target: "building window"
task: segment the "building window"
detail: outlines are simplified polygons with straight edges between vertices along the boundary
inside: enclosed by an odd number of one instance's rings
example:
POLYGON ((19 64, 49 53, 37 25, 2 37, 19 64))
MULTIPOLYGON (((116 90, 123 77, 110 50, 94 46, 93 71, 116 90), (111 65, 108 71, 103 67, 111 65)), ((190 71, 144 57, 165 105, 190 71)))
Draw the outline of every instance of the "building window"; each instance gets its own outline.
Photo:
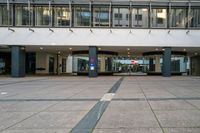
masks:
POLYGON ((143 28, 148 28, 149 19, 148 18, 148 8, 133 8, 132 11, 132 27, 143 28))
POLYGON ((96 27, 109 27, 109 8, 107 7, 95 7, 93 10, 93 26, 96 27))
POLYGON ((189 17, 189 21, 190 27, 195 27, 193 28, 197 27, 200 27, 200 9, 191 9, 191 11, 189 17))
POLYGON ((152 9, 151 22, 151 26, 154 28, 167 28, 167 9, 152 9))
POLYGON ((70 13, 69 8, 63 7, 55 7, 54 10, 54 15, 55 13, 54 19, 55 25, 56 27, 65 26, 70 26, 70 20, 71 16, 70 13))
POLYGON ((129 9, 127 8, 118 7, 114 7, 113 10, 113 15, 114 13, 112 21, 113 25, 113 27, 128 27, 129 25, 129 15, 126 14, 129 14, 129 9), (127 18, 128 15, 128 20, 127 18))
POLYGON ((51 24, 50 20, 51 22, 50 18, 51 12, 49 11, 49 7, 44 6, 42 7, 36 7, 35 10, 35 25, 38 26, 48 26, 51 24))
POLYGON ((0 24, 1 26, 5 26, 12 25, 12 21, 13 23, 12 18, 13 18, 12 15, 13 17, 12 11, 13 13, 12 9, 13 10, 12 6, 10 4, 9 16, 8 14, 7 5, 0 5, 0 24))
POLYGON ((77 27, 83 27, 87 26, 88 27, 90 26, 90 22, 91 14, 89 8, 90 7, 84 7, 76 6, 74 9, 74 26, 77 27))
POLYGON ((142 15, 140 14, 136 14, 135 16, 135 20, 140 21, 142 21, 142 15))
POLYGON ((171 9, 171 11, 170 15, 171 13, 170 18, 170 27, 179 28, 185 28, 187 24, 187 13, 186 9, 171 9))
POLYGON ((17 7, 16 5, 15 12, 15 20, 16 26, 25 26, 34 24, 32 23, 33 19, 33 10, 32 6, 30 9, 30 13, 28 7, 29 6, 22 5, 18 5, 17 7), (29 16, 29 12, 30 14, 30 19, 29 16))

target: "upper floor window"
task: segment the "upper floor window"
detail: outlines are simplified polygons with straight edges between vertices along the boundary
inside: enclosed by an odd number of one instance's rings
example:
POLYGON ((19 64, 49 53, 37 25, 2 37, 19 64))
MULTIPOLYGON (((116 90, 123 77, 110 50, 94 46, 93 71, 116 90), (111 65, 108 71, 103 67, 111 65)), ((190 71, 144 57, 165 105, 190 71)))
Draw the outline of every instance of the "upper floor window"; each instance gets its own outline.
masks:
POLYGON ((163 9, 159 8, 160 9, 152 9, 151 20, 151 26, 154 28, 166 28, 167 26, 167 9, 163 9))
POLYGON ((173 8, 175 9, 171 9, 170 18, 170 27, 179 28, 185 28, 187 24, 187 13, 186 9, 185 9, 173 8))
POLYGON ((148 18, 148 8, 133 8, 132 11, 132 27, 144 28, 148 28, 149 19, 148 18))
POLYGON ((89 27, 90 25, 91 15, 90 11, 89 6, 75 6, 74 11, 74 26, 77 27, 85 27, 83 26, 89 27))
POLYGON ((5 26, 12 25, 13 20, 12 22, 13 15, 12 13, 13 11, 12 12, 13 9, 11 5, 10 4, 9 11, 7 9, 7 5, 0 5, 0 24, 1 26, 5 26))
POLYGON ((38 26, 49 26, 51 23, 51 18, 50 20, 51 15, 50 17, 51 13, 51 11, 50 11, 48 6, 39 6, 41 7, 36 7, 35 10, 35 25, 38 26))
POLYGON ((15 9, 15 22, 16 26, 25 26, 34 24, 32 23, 33 21, 33 9, 31 6, 29 10, 28 7, 29 6, 23 5, 17 5, 15 9))
POLYGON ((196 27, 200 27, 200 9, 191 9, 191 11, 189 17, 189 23, 190 25, 189 26, 193 28, 194 27, 195 28, 196 27))
POLYGON ((56 27, 63 26, 70 26, 71 12, 70 14, 69 8, 65 7, 55 7, 54 10, 54 15, 55 13, 54 18, 54 22, 56 27))
POLYGON ((112 23, 113 27, 128 27, 129 25, 129 8, 115 7, 113 9, 113 14, 112 23))
POLYGON ((110 20, 108 19, 110 19, 109 15, 110 17, 109 12, 109 7, 94 7, 93 10, 93 26, 96 27, 109 27, 109 24, 110 20))

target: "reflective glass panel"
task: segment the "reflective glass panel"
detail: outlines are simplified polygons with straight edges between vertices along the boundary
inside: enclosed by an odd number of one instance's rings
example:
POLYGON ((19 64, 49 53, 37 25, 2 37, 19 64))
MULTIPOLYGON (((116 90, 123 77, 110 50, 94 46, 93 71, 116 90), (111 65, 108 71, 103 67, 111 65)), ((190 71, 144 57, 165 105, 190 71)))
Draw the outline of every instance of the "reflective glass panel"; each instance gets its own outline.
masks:
POLYGON ((189 19, 190 23, 189 21, 190 24, 190 27, 200 27, 200 9, 191 9, 191 13, 190 14, 189 19))
POLYGON ((32 13, 33 9, 32 11, 33 8, 31 6, 30 11, 30 19, 29 16, 29 11, 28 6, 24 6, 20 5, 22 6, 16 6, 15 11, 15 20, 16 26, 21 26, 32 25, 33 15, 33 11, 32 13))
POLYGON ((133 8, 132 11, 132 27, 144 28, 148 28, 148 21, 149 23, 148 14, 148 9, 146 8, 133 8))
POLYGON ((91 14, 89 10, 89 7, 83 7, 77 6, 76 8, 75 6, 74 13, 74 26, 76 27, 77 25, 77 27, 81 26, 82 27, 86 26, 90 26, 90 22, 91 14))
POLYGON ((93 10, 93 26, 96 27, 109 27, 109 8, 107 7, 95 7, 93 10))
POLYGON ((114 27, 128 27, 129 25, 129 9, 127 8, 119 8, 115 7, 114 9, 113 7, 113 16, 112 14, 113 18, 112 20, 113 26, 114 27))
POLYGON ((170 21, 170 25, 171 27, 184 28, 186 27, 187 19, 187 14, 186 9, 171 9, 170 21))
POLYGON ((152 9, 151 22, 151 26, 157 28, 166 28, 167 26, 167 10, 165 9, 152 9))
POLYGON ((12 25, 12 15, 13 17, 12 12, 12 8, 10 4, 10 6, 9 15, 8 14, 7 6, 5 5, 0 5, 0 25, 3 26, 12 25), (8 22, 8 17, 9 17, 9 21, 8 22))
POLYGON ((70 13, 69 8, 63 7, 55 7, 54 10, 54 14, 55 14, 54 18, 55 26, 70 26, 70 13))
POLYGON ((35 25, 38 26, 46 26, 50 25, 50 16, 49 7, 36 7, 35 12, 35 25))

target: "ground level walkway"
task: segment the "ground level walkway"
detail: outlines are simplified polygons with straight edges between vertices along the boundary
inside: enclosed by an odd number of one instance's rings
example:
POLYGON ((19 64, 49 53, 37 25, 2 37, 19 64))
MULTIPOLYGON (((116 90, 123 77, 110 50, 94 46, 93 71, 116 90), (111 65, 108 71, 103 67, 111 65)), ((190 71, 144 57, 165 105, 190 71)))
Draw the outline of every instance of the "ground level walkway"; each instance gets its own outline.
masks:
POLYGON ((41 77, 30 77, 20 78, 0 77, 0 133, 65 133, 69 132, 74 133, 86 133, 90 132, 97 133, 200 133, 200 77, 178 76, 169 78, 158 76, 100 76, 96 78, 92 78, 73 76, 64 76, 60 77, 54 76, 45 76, 41 77))

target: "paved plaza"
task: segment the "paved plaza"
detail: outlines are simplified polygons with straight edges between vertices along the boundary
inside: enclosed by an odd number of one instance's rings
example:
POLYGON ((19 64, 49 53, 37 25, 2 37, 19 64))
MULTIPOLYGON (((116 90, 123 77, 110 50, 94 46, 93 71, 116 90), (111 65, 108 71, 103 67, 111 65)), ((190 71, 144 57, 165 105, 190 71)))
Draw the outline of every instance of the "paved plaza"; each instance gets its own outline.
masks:
POLYGON ((91 132, 96 133, 200 133, 200 77, 178 76, 168 78, 159 76, 100 76, 96 78, 81 77, 75 76, 43 76, 39 77, 35 76, 34 77, 16 78, 4 77, 0 77, 0 133, 65 133, 69 132, 74 133, 87 133, 91 132))

